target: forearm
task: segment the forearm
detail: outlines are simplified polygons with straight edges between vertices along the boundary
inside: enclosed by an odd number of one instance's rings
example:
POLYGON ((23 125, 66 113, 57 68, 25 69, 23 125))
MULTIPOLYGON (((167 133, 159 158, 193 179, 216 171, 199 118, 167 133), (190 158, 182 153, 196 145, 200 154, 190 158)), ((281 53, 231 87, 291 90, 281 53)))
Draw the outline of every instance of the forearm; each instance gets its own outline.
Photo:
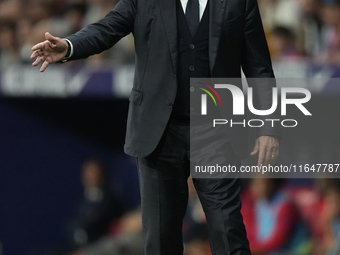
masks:
MULTIPOLYGON (((276 88, 276 83, 272 67, 270 55, 258 7, 256 0, 247 0, 246 14, 244 26, 242 68, 247 78, 248 86, 252 88, 252 95, 248 95, 252 101, 252 104, 255 109, 262 111, 271 109, 275 99, 277 99, 277 94, 274 93, 274 88, 276 88)), ((279 119, 279 116, 275 110, 273 113, 262 115, 255 115, 256 118, 262 119, 264 125, 260 128, 259 128, 257 136, 273 136, 279 138, 281 134, 279 124, 275 120, 279 119)), ((276 108, 274 104, 273 108, 276 108)))
POLYGON ((73 55, 67 60, 73 60, 85 58, 95 54, 98 54, 110 48, 117 43, 120 39, 133 31, 135 18, 137 11, 136 0, 121 0, 114 9, 109 12, 104 18, 96 22, 85 27, 76 33, 65 38, 70 41, 73 47, 73 55))
POLYGON ((260 15, 258 5, 256 0, 247 0, 246 13, 244 25, 243 38, 243 47, 242 68, 247 78, 274 78, 274 75, 271 62, 270 55, 265 35, 260 15))

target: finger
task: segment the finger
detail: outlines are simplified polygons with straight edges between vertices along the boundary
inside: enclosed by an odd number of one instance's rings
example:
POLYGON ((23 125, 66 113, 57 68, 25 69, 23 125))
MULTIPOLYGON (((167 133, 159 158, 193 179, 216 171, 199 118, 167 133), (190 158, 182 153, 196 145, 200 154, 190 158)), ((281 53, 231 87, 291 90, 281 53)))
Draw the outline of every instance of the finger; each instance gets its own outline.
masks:
POLYGON ((272 147, 267 145, 266 147, 265 145, 265 160, 264 164, 266 165, 273 164, 273 160, 275 160, 275 156, 273 152, 272 147))
POLYGON ((279 148, 278 146, 274 146, 271 153, 272 155, 272 164, 274 165, 277 161, 277 160, 279 153, 279 148))
POLYGON ((265 146, 264 145, 262 149, 261 147, 262 155, 262 165, 263 165, 267 166, 269 162, 268 161, 269 158, 268 153, 265 146))
POLYGON ((266 146, 266 151, 267 151, 266 155, 266 159, 268 163, 268 164, 275 165, 278 155, 278 149, 275 143, 273 145, 272 143, 267 145, 266 146))
POLYGON ((256 140, 255 145, 253 151, 249 154, 252 156, 257 154, 259 150, 259 144, 258 140, 256 140))
POLYGON ((279 146, 277 146, 275 150, 275 154, 277 158, 279 155, 279 146))
POLYGON ((60 38, 52 36, 49 32, 48 32, 45 33, 45 38, 53 44, 57 44, 57 43, 59 39, 60 38))
POLYGON ((45 60, 40 69, 40 72, 44 72, 46 70, 50 63, 46 60, 45 60))
POLYGON ((267 156, 268 158, 268 164, 275 165, 277 158, 276 154, 272 151, 270 151, 267 156))
POLYGON ((46 42, 46 41, 39 43, 35 45, 32 47, 32 51, 43 50, 45 46, 46 42))
POLYGON ((270 164, 274 166, 276 164, 277 158, 275 158, 271 160, 270 164))
POLYGON ((31 54, 31 59, 34 59, 43 54, 42 53, 40 50, 37 50, 35 51, 31 54))
POLYGON ((258 165, 259 167, 262 163, 263 166, 265 162, 266 153, 265 150, 263 146, 259 146, 258 165))
POLYGON ((38 56, 34 62, 32 64, 33 66, 37 66, 38 65, 45 60, 43 56, 38 56))

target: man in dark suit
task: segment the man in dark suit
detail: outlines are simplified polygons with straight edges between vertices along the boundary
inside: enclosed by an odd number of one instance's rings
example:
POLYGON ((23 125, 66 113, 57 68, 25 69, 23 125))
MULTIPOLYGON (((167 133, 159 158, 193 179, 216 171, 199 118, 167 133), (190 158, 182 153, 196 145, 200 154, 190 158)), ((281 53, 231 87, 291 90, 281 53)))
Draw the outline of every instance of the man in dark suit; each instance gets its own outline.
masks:
MULTIPOLYGON (((256 0, 122 0, 103 19, 64 39, 58 38, 46 33, 46 40, 34 46, 31 58, 36 58, 34 65, 42 64, 40 71, 44 71, 51 63, 81 59, 108 49, 129 33, 133 33, 135 38, 136 66, 134 84, 129 98, 130 102, 126 135, 125 152, 137 158, 142 202, 143 228, 145 240, 145 255, 178 255, 183 253, 182 235, 182 222, 188 200, 187 181, 189 174, 189 162, 190 136, 189 120, 190 110, 189 103, 190 77, 225 77, 234 78, 241 77, 241 66, 246 77, 265 78, 274 77, 267 45, 256 0)), ((240 187, 238 179, 195 179, 194 183, 204 209, 208 223, 211 248, 214 255, 231 254, 250 254, 249 246, 240 210, 241 206, 239 195, 240 187)), ((260 131, 252 155, 259 154, 258 164, 275 163, 278 152, 278 132, 274 129, 267 128, 260 131)), ((224 145, 225 163, 236 165, 247 155, 247 148, 245 131, 230 131, 224 145)), ((264 109, 270 108, 272 85, 254 86, 254 93, 264 109)))

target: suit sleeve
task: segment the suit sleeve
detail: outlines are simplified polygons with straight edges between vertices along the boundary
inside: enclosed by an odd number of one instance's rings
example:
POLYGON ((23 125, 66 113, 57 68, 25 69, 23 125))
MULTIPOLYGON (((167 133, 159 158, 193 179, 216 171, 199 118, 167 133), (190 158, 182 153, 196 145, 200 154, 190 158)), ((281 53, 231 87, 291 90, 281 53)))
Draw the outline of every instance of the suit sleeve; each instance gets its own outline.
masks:
POLYGON ((256 0, 247 0, 246 11, 244 26, 243 51, 242 64, 242 68, 247 78, 274 78, 270 56, 265 35, 258 7, 256 0))
MULTIPOLYGON (((246 11, 243 34, 242 69, 247 79, 248 85, 253 88, 253 104, 256 109, 261 110, 266 110, 271 108, 272 104, 272 90, 276 85, 275 79, 268 47, 261 19, 257 2, 256 0, 247 0, 246 11)), ((280 119, 276 110, 273 114, 265 116, 257 116, 256 118, 262 119, 265 123, 263 127, 259 129, 258 136, 268 135, 269 136, 281 137, 280 131, 279 122, 275 122, 274 127, 272 127, 272 121, 265 121, 265 119, 280 119)))
POLYGON ((71 41, 74 51, 72 57, 67 60, 73 60, 85 58, 95 54, 98 54, 110 48, 118 42, 122 38, 132 32, 134 27, 134 23, 137 11, 137 0, 120 0, 113 10, 112 10, 102 19, 85 27, 76 33, 67 37, 67 40, 71 41))

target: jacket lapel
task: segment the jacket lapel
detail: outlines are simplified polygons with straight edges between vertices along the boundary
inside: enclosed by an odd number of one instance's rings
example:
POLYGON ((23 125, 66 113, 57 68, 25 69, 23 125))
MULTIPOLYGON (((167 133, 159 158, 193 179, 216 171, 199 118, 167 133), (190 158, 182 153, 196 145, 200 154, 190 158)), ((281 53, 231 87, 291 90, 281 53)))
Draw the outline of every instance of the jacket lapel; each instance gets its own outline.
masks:
POLYGON ((225 8, 227 0, 209 0, 210 7, 210 11, 209 16, 210 16, 209 31, 209 61, 211 74, 212 74, 218 50, 220 38, 223 19, 225 11, 225 8))
POLYGON ((177 41, 177 26, 176 5, 176 1, 174 0, 159 0, 160 7, 162 15, 162 18, 167 38, 173 65, 175 73, 177 72, 177 61, 178 55, 177 50, 178 52, 177 41))

